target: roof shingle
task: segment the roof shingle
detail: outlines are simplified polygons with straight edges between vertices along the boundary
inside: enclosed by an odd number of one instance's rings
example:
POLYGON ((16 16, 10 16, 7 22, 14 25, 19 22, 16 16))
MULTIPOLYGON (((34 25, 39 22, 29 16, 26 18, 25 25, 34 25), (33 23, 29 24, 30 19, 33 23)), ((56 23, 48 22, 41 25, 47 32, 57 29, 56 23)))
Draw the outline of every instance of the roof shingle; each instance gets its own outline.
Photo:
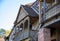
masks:
POLYGON ((34 17, 38 17, 38 14, 30 7, 22 5, 23 7, 29 15, 29 16, 34 17))

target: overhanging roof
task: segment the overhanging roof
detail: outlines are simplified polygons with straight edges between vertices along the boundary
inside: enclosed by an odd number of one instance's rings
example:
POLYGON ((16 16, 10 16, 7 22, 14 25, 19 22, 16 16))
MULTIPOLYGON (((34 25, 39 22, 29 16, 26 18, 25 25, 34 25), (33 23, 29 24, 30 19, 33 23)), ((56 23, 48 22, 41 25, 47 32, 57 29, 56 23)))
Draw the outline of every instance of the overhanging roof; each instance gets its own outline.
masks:
POLYGON ((27 6, 23 6, 23 7, 26 11, 30 17, 38 17, 38 15, 32 8, 27 6))
POLYGON ((16 19, 14 23, 16 23, 21 10, 22 7, 27 13, 28 13, 29 17, 38 17, 38 14, 30 7, 25 5, 21 5, 19 11, 16 19))

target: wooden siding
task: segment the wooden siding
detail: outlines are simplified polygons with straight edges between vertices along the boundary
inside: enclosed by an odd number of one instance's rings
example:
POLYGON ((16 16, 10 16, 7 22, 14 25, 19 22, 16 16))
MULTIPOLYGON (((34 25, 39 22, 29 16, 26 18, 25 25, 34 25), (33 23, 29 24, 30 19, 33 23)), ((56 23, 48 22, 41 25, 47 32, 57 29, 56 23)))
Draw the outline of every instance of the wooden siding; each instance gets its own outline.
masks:
POLYGON ((22 19, 28 15, 24 10, 23 8, 22 8, 19 15, 17 22, 21 21, 22 19))

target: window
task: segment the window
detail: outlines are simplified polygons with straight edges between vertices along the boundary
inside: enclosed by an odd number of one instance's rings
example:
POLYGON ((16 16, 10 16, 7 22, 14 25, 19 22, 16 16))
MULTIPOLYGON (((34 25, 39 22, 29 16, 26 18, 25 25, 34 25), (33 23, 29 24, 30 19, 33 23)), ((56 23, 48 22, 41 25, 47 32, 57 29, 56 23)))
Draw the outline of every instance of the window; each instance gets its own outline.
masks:
POLYGON ((32 30, 32 24, 30 24, 30 30, 32 30))
POLYGON ((21 28, 19 28, 21 32, 23 28, 20 27, 21 28))

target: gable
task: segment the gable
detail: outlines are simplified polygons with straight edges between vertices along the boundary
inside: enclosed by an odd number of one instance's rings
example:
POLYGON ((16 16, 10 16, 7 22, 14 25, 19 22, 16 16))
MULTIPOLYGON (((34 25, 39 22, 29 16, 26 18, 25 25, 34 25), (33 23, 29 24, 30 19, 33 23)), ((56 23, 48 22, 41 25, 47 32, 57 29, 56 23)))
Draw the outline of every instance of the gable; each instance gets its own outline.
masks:
POLYGON ((21 21, 22 19, 28 15, 24 9, 23 7, 19 8, 22 9, 18 12, 20 12, 17 19, 17 22, 21 21))
POLYGON ((40 2, 36 1, 32 4, 31 8, 38 14, 40 13, 38 13, 39 11, 39 3, 40 2))

